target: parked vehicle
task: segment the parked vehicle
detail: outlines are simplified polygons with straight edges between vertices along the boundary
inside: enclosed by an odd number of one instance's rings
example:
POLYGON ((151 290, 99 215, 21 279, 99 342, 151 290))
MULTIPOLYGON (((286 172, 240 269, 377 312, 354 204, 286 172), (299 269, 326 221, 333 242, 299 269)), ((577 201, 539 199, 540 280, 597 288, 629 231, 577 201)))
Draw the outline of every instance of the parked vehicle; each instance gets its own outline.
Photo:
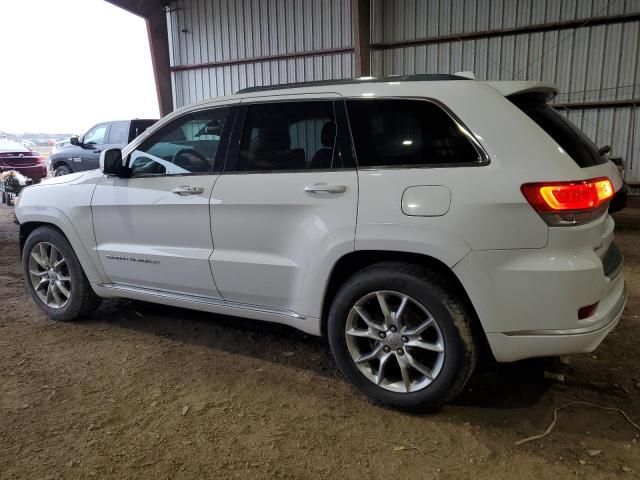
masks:
POLYGON ((99 168, 100 153, 104 150, 110 148, 122 148, 134 139, 158 120, 152 120, 133 119, 135 120, 104 122, 91 127, 82 137, 70 137, 68 146, 62 145, 53 149, 49 160, 50 168, 52 176, 59 176, 71 173, 99 168))
POLYGON ((5 141, 0 143, 0 173, 12 170, 16 171, 24 176, 32 179, 33 183, 39 183, 41 179, 47 176, 47 171, 45 163, 45 158, 38 153, 16 142, 5 141))
POLYGON ((407 410, 433 408, 456 397, 472 374, 480 350, 486 346, 498 362, 592 351, 619 322, 627 297, 622 271, 622 253, 613 241, 614 223, 606 208, 621 183, 614 166, 585 135, 547 104, 556 88, 539 82, 480 82, 447 75, 421 75, 246 89, 235 96, 203 102, 171 113, 123 149, 105 149, 101 157, 101 170, 46 180, 46 187, 26 187, 17 206, 25 278, 35 303, 54 320, 72 320, 91 313, 105 297, 123 297, 286 324, 315 335, 326 335, 338 366, 351 382, 376 402, 407 410))

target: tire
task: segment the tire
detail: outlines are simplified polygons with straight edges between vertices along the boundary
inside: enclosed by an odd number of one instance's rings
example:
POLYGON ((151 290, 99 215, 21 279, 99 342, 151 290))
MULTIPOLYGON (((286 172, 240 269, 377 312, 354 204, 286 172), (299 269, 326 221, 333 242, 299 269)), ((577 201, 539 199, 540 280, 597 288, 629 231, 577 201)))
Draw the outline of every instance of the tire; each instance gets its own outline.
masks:
POLYGON ((62 233, 53 227, 44 226, 36 229, 28 236, 23 249, 22 264, 26 287, 37 306, 53 320, 62 321, 72 321, 83 317, 89 314, 99 307, 101 300, 94 292, 71 246, 62 233), (36 292, 35 284, 46 278, 46 282, 41 282, 43 287, 36 292), (48 273, 51 269, 46 267, 56 266, 53 277, 48 273), (49 285, 57 284, 52 293, 49 292, 49 285), (50 299, 51 303, 44 302, 50 299), (57 287, 58 281, 61 286, 57 287), (64 261, 60 262, 61 257, 64 261))
POLYGON ((340 289, 330 307, 328 319, 328 337, 332 353, 338 366, 347 379, 376 403, 405 411, 418 412, 434 411, 457 396, 463 389, 474 370, 478 355, 478 344, 472 332, 472 316, 461 301, 450 294, 445 282, 424 268, 407 263, 385 262, 365 268, 348 279, 340 289), (361 361, 373 353, 387 357, 381 370, 381 360, 376 357, 370 361, 361 361), (398 321, 394 316, 406 296, 406 304, 398 321), (384 320, 382 303, 387 305, 391 314, 384 320), (377 291, 383 299, 381 303, 377 291), (355 358, 362 360, 356 364, 355 358))
POLYGON ((2 204, 6 204, 6 199, 7 195, 3 190, 2 192, 2 196, 1 200, 2 204))
POLYGON ((63 164, 61 164, 55 168, 53 172, 53 176, 61 176, 73 173, 71 169, 67 165, 63 164))
POLYGON ((7 206, 13 206, 14 204, 13 198, 13 194, 6 194, 6 202, 7 206))

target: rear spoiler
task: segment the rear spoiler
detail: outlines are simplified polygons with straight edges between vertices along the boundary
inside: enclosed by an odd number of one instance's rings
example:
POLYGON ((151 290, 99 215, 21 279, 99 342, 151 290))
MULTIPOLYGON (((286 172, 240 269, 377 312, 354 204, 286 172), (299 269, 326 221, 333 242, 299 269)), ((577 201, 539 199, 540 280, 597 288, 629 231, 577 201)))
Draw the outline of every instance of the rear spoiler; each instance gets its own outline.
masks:
POLYGON ((506 97, 519 95, 527 93, 546 93, 551 99, 559 92, 555 85, 548 83, 536 81, 490 81, 485 83, 490 86, 506 97))

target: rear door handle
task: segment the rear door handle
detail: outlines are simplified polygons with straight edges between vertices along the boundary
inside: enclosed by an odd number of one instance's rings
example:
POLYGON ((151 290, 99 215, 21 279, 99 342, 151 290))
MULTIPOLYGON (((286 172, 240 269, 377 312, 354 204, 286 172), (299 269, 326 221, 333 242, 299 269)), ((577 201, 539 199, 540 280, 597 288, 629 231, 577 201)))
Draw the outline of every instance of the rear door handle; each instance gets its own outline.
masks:
POLYGON ((336 185, 319 183, 308 186, 305 187, 305 192, 310 193, 322 193, 333 194, 344 193, 347 188, 345 185, 336 185))
POLYGON ((181 196, 194 195, 203 193, 204 189, 203 187, 190 185, 183 185, 173 189, 171 192, 181 196))

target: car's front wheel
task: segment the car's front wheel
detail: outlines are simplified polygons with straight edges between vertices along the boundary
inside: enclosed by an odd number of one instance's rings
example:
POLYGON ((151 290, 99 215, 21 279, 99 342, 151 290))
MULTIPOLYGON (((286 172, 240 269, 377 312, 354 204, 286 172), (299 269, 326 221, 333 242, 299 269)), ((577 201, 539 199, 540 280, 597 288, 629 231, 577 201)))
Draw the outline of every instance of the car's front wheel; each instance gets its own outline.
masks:
POLYGON ((56 167, 53 172, 53 176, 61 176, 66 175, 72 173, 71 169, 67 166, 65 165, 61 165, 57 167, 56 167))
POLYGON ((409 411, 424 411, 434 409, 451 400, 462 391, 474 368, 477 357, 477 347, 472 334, 471 319, 462 302, 447 292, 441 280, 422 267, 409 264, 387 262, 365 268, 348 280, 338 292, 330 309, 328 320, 328 333, 331 350, 340 369, 349 380, 375 402, 409 411))
POLYGON ((41 310, 54 320, 69 321, 89 314, 100 305, 101 299, 93 291, 71 246, 67 240, 56 228, 44 226, 35 229, 28 237, 23 248, 22 263, 23 271, 28 290, 36 304, 41 310))

